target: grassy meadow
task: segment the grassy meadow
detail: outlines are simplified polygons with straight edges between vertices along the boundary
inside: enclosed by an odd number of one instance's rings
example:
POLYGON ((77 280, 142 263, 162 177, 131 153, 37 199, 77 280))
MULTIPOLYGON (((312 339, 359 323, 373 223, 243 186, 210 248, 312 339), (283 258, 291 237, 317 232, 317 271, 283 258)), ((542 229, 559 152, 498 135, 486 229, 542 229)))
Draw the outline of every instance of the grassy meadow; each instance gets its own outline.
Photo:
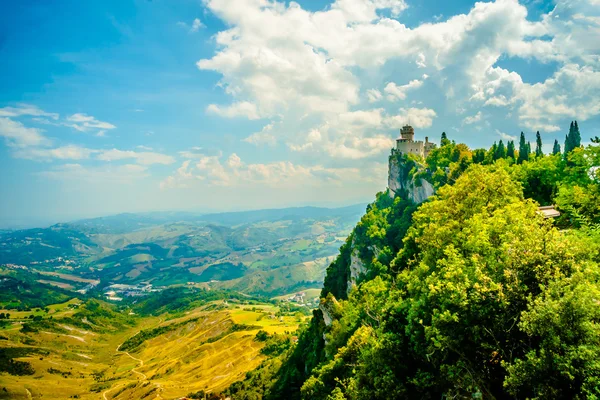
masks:
MULTIPOLYGON (((271 333, 293 332, 306 317, 293 315, 282 315, 278 307, 270 304, 244 305, 215 301, 201 307, 175 314, 164 313, 158 316, 132 316, 127 310, 115 311, 105 319, 97 318, 87 310, 88 304, 74 298, 67 302, 48 306, 47 310, 11 311, 11 320, 0 328, 0 356, 30 363, 33 374, 16 376, 0 371, 0 399, 63 399, 72 398, 87 399, 178 398, 197 391, 218 391, 243 378, 246 372, 257 367, 266 357, 260 353, 264 343, 254 339, 259 329, 271 333), (32 322, 31 316, 42 316, 42 322, 32 322), (102 326, 102 321, 116 321, 107 326, 102 326), (31 325, 36 328, 24 328, 31 325)), ((100 314, 109 312, 107 306, 92 309, 100 314)))

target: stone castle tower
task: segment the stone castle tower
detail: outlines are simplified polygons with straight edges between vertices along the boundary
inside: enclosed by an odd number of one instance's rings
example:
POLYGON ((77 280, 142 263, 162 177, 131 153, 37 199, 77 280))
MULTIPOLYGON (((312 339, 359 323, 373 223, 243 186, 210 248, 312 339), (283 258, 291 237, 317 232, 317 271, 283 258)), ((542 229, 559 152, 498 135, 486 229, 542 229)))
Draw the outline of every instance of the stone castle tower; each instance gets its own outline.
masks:
MULTIPOLYGON (((411 176, 403 165, 407 161, 402 157, 398 157, 402 154, 415 154, 425 158, 437 146, 426 138, 425 141, 414 141, 414 131, 413 127, 409 125, 404 125, 400 132, 401 136, 396 141, 396 147, 392 149, 391 155, 389 158, 388 183, 389 195, 392 199, 397 195, 401 195, 417 204, 421 203, 430 197, 434 192, 434 188, 432 184, 423 177, 417 177, 411 176)), ((416 165, 421 169, 425 168, 422 162, 417 161, 416 165)))
POLYGON ((396 141, 396 147, 394 150, 400 153, 406 154, 409 153, 416 154, 422 157, 426 158, 431 150, 435 148, 435 144, 428 141, 428 137, 425 137, 425 142, 421 141, 414 141, 414 129, 411 125, 406 125, 401 128, 400 133, 400 137, 396 141))

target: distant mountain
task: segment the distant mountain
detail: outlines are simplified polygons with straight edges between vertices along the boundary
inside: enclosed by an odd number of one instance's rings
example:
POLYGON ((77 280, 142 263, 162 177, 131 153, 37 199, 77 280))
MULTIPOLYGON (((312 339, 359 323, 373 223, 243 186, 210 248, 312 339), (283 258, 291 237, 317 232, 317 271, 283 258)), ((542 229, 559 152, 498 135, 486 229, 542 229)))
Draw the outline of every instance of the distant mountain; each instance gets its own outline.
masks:
POLYGON ((335 254, 352 228, 364 213, 365 204, 339 208, 304 207, 210 214, 205 215, 181 212, 124 214, 57 224, 50 227, 4 232, 0 234, 0 264, 17 264, 36 271, 70 274, 83 278, 105 282, 133 284, 143 282, 150 282, 157 287, 192 282, 210 282, 221 287, 230 287, 246 293, 259 294, 281 294, 292 288, 304 289, 321 285, 326 265, 307 269, 306 264, 335 254))
POLYGON ((233 226, 243 224, 250 224, 262 221, 294 220, 312 218, 360 217, 364 212, 366 204, 359 204, 338 208, 312 207, 312 206, 230 212, 203 214, 188 212, 162 212, 140 213, 124 213, 110 216, 78 220, 73 222, 57 224, 53 226, 79 230, 91 234, 109 233, 114 234, 131 232, 152 226, 180 222, 199 224, 206 224, 210 223, 228 226, 233 226))
POLYGON ((331 218, 356 216, 358 218, 363 214, 367 204, 359 204, 340 208, 306 207, 300 207, 277 209, 269 209, 253 211, 232 212, 209 214, 201 216, 200 219, 203 221, 226 225, 235 225, 253 223, 263 221, 294 220, 312 218, 322 218, 327 217, 331 218))

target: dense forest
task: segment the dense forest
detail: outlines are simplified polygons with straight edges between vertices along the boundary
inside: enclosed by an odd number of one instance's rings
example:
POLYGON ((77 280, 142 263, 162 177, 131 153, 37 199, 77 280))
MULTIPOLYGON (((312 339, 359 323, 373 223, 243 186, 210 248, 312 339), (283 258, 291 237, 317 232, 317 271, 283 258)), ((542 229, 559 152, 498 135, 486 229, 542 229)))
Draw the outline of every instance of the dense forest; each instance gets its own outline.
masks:
POLYGON ((321 295, 321 306, 299 335, 297 344, 269 359, 223 393, 235 399, 283 399, 502 398, 600 398, 600 168, 600 148, 597 137, 584 149, 578 124, 572 122, 562 150, 555 140, 552 154, 544 154, 539 132, 533 148, 522 133, 517 146, 513 141, 496 143, 489 149, 471 149, 463 144, 456 144, 443 133, 440 147, 432 151, 425 160, 413 155, 397 155, 411 178, 424 178, 435 186, 436 194, 419 206, 398 195, 392 200, 386 191, 378 194, 329 267, 321 295), (562 215, 555 219, 545 219, 538 211, 539 205, 555 205, 562 215), (352 264, 358 258, 364 269, 355 285, 348 286, 352 264))

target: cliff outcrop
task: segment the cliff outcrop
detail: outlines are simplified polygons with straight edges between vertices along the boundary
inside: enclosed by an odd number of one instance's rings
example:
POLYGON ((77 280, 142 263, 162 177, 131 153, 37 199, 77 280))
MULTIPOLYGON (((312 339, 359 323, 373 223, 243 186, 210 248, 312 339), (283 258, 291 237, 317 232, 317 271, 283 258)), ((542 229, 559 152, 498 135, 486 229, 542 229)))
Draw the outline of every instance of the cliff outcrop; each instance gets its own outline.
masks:
POLYGON ((432 184, 424 178, 425 167, 413 158, 393 151, 389 158, 388 181, 389 195, 392 199, 397 196, 401 196, 412 201, 416 204, 420 204, 434 194, 434 188, 432 184))

